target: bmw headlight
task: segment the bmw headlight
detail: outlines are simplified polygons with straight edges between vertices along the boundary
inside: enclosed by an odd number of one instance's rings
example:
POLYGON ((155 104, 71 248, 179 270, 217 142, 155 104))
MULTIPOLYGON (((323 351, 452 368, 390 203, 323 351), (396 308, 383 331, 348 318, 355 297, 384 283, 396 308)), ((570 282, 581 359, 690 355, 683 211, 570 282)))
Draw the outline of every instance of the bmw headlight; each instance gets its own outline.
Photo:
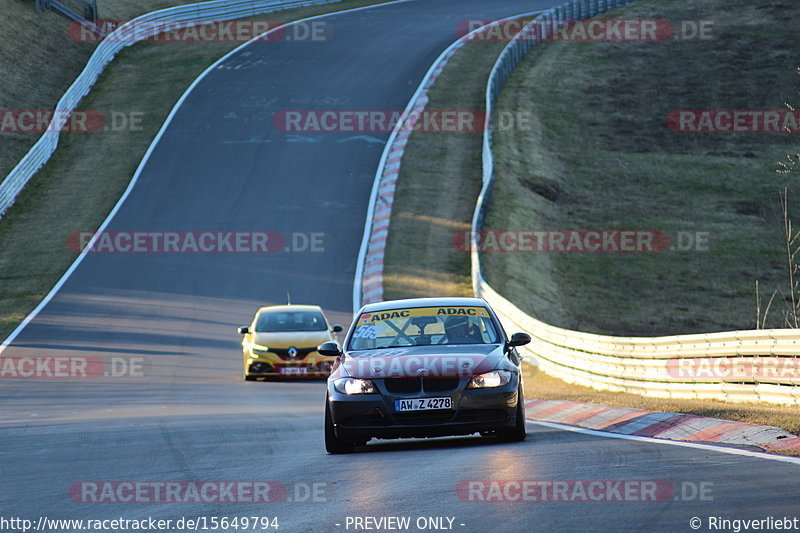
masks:
POLYGON ((490 388, 503 386, 507 384, 511 381, 511 372, 499 370, 481 374, 472 377, 467 388, 475 389, 478 388, 490 388))
POLYGON ((369 380, 354 378, 342 378, 334 381, 333 386, 335 390, 343 394, 351 395, 358 394, 372 394, 378 392, 373 382, 369 380))

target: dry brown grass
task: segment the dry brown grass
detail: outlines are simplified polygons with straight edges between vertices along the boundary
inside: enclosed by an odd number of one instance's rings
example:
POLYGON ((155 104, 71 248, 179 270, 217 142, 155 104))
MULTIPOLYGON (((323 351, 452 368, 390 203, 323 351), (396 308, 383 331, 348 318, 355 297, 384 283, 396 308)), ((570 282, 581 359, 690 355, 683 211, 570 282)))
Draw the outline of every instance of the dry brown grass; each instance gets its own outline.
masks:
MULTIPOLYGON (((657 253, 488 253, 483 256, 484 272, 492 286, 530 314, 553 325, 587 332, 628 336, 655 336, 755 328, 755 280, 767 298, 777 286, 788 292, 778 192, 789 186, 793 213, 800 212, 795 180, 777 173, 777 161, 798 150, 796 133, 683 133, 670 130, 665 121, 671 111, 685 109, 782 109, 785 101, 795 101, 800 79, 794 71, 800 62, 800 45, 795 35, 800 13, 782 0, 705 0, 698 2, 646 0, 612 12, 615 17, 668 19, 673 21, 714 19, 713 39, 646 43, 550 43, 535 47, 510 80, 500 98, 499 109, 532 115, 533 128, 527 131, 500 131, 495 135, 496 181, 485 229, 585 230, 634 229, 666 231, 674 241, 679 232, 706 232, 708 249, 668 250, 657 253)), ((783 302, 775 301, 766 327, 783 327, 783 302)))
MULTIPOLYGON (((88 42, 77 42, 70 37, 68 30, 70 20, 52 11, 36 14, 32 0, 3 0, 0 4, 0 70, 3 74, 3 80, 0 84, 0 109, 30 110, 51 110, 83 68, 96 45, 88 42)), ((192 2, 192 0, 99 0, 98 5, 100 17, 105 19, 126 20, 156 9, 192 2)), ((0 137, 3 148, 0 152, 0 179, 6 176, 21 158, 38 139, 41 134, 31 133, 2 133, 0 137)))

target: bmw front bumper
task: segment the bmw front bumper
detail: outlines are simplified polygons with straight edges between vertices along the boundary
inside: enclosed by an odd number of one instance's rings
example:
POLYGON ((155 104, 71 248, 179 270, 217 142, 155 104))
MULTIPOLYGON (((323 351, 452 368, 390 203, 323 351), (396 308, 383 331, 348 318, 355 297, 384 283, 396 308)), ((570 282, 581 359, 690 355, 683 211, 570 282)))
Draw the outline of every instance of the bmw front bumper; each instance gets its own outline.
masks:
POLYGON ((341 439, 355 442, 378 438, 383 439, 463 435, 512 427, 515 423, 518 394, 518 378, 504 386, 484 389, 466 389, 468 378, 462 378, 458 388, 452 391, 439 393, 434 392, 396 393, 389 392, 381 379, 374 380, 379 393, 347 395, 334 390, 332 384, 328 384, 329 400, 336 436, 341 439), (453 409, 398 412, 395 408, 395 400, 418 398, 436 398, 451 397, 453 409))

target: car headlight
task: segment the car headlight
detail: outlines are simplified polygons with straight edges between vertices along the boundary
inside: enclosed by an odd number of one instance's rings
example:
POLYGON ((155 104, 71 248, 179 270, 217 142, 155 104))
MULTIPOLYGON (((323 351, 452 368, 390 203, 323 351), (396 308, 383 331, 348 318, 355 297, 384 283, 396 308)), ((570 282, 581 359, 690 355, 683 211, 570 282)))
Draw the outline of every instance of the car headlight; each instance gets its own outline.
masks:
POLYGON ((253 343, 250 348, 250 357, 255 358, 259 356, 267 355, 269 351, 269 347, 257 345, 253 343))
POLYGON ((494 371, 478 375, 472 377, 467 388, 475 389, 476 388, 488 388, 504 386, 510 382, 511 378, 511 374, 509 371, 494 371))
POLYGON ((334 381, 333 385, 335 390, 341 393, 349 395, 360 394, 372 394, 377 392, 377 389, 372 381, 368 380, 353 378, 342 378, 334 381))

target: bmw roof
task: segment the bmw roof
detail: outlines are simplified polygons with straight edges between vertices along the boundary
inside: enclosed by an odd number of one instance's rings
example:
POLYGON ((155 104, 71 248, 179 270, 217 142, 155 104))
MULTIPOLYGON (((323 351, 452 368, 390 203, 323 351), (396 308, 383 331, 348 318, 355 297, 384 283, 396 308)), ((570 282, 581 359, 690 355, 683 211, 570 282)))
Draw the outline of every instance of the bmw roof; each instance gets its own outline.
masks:
POLYGON ((415 298, 385 301, 364 305, 358 313, 367 312, 372 312, 384 310, 399 309, 422 307, 438 307, 461 306, 474 306, 489 307, 488 303, 482 298, 462 297, 440 297, 438 298, 415 298))
POLYGON ((319 306, 315 305, 287 304, 282 305, 276 305, 260 307, 258 311, 259 313, 268 312, 292 312, 315 311, 323 311, 319 306))

